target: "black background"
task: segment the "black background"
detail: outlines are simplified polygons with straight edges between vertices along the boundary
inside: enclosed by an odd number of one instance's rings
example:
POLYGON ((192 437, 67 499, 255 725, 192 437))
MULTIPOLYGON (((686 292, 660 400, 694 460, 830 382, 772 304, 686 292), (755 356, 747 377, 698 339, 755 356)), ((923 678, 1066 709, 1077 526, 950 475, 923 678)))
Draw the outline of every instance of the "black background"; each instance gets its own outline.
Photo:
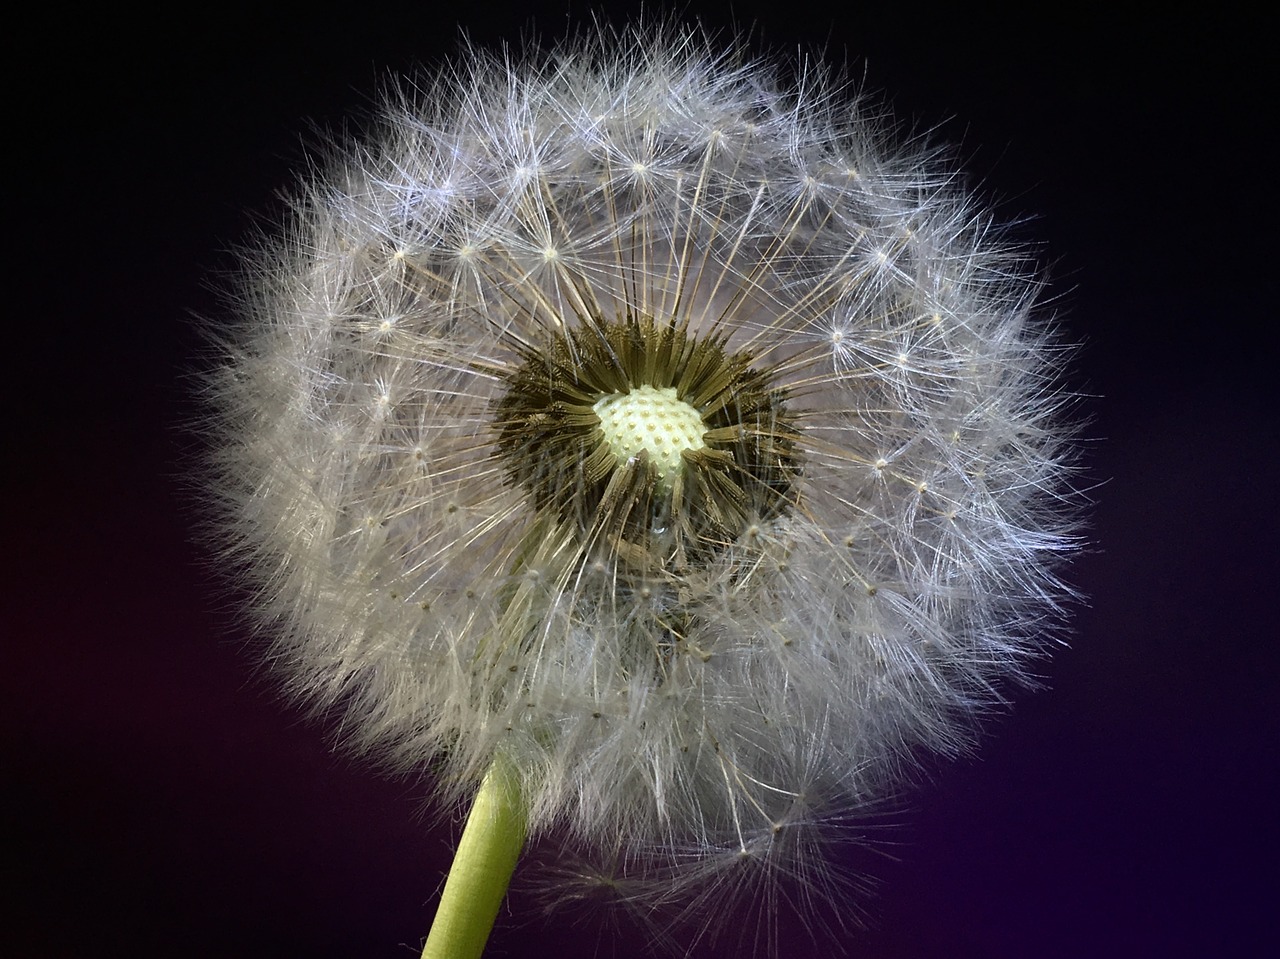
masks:
MULTIPOLYGON (((172 5, 153 15, 55 14, 12 29, 5 179, 8 358, 4 498, 10 588, 0 683, 9 880, 0 951, 9 956, 416 956, 458 824, 430 807, 430 782, 393 780, 331 751, 332 731, 283 701, 192 538, 179 475, 199 442, 184 425, 196 411, 188 374, 202 363, 193 315, 216 318, 224 308, 213 291, 251 225, 272 212, 316 134, 367 113, 380 80, 453 51, 462 26, 481 46, 518 38, 532 23, 551 39, 590 13, 563 3, 471 8, 385 2, 271 18, 172 5)), ((1043 667, 1047 690, 1019 696, 1016 710, 994 722, 977 757, 935 766, 899 810, 871 829, 880 851, 841 865, 875 874, 878 892, 832 911, 871 924, 835 933, 835 944, 855 958, 1255 955, 1276 940, 1277 606, 1276 393, 1277 335, 1274 79, 1262 24, 1230 19, 1225 7, 1191 17, 1088 17, 1063 4, 1006 18, 912 4, 820 15, 804 4, 736 5, 736 21, 778 52, 823 49, 890 101, 899 119, 957 145, 975 186, 1044 251, 1054 309, 1083 349, 1073 376, 1091 420, 1086 482, 1096 483, 1090 550, 1073 564, 1070 578, 1090 599, 1076 611, 1071 645, 1043 667)), ((577 913, 548 924, 529 895, 517 890, 487 956, 645 956, 642 939, 577 913)), ((832 946, 783 919, 781 956, 826 956, 832 946)), ((722 28, 735 18, 709 11, 701 19, 722 28)), ((700 955, 740 954, 708 942, 700 955)))

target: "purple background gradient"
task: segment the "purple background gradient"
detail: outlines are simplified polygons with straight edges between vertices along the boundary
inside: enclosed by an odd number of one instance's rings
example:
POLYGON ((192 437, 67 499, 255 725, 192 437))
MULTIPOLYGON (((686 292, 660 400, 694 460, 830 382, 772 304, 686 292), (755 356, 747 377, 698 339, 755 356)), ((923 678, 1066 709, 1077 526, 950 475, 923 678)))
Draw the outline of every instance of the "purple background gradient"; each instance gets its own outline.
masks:
MULTIPOLYGON (((179 474, 200 443, 182 424, 198 411, 188 374, 202 363, 192 314, 215 318, 226 310, 211 291, 236 245, 300 166, 304 143, 366 111, 380 78, 453 49, 456 24, 440 5, 379 3, 333 18, 239 19, 192 4, 155 17, 123 19, 102 9, 10 34, 21 62, 8 96, 7 285, 20 296, 6 311, 16 388, 8 403, 5 523, 10 584, 0 707, 9 841, 0 954, 13 957, 416 957, 458 826, 430 806, 430 782, 395 780, 331 751, 332 729, 285 702, 193 537, 179 474)), ((1089 551, 1069 575, 1090 600, 1076 611, 1071 646, 1042 666, 1047 690, 1018 695, 1015 711, 994 721, 976 758, 930 764, 920 786, 867 830, 874 849, 851 852, 842 868, 876 876, 878 892, 838 911, 871 923, 833 936, 853 959, 1261 955, 1277 938, 1277 519, 1276 390, 1261 381, 1277 365, 1275 156, 1258 127, 1275 108, 1263 95, 1263 24, 1079 17, 1024 9, 1022 21, 981 20, 957 5, 817 16, 805 5, 737 3, 738 19, 781 52, 823 46, 887 96, 899 118, 959 146, 978 189, 995 197, 1052 266, 1051 305, 1084 348, 1072 379, 1092 419, 1086 481, 1098 484, 1089 551)), ((635 957, 649 954, 635 929, 611 930, 585 911, 552 926, 519 889, 487 956, 635 957)), ((562 32, 565 4, 478 8, 459 19, 482 45, 517 36, 534 16, 547 37, 562 32)), ((783 957, 826 957, 833 940, 811 941, 784 917, 783 957)), ((725 942, 699 955, 739 955, 725 942)))

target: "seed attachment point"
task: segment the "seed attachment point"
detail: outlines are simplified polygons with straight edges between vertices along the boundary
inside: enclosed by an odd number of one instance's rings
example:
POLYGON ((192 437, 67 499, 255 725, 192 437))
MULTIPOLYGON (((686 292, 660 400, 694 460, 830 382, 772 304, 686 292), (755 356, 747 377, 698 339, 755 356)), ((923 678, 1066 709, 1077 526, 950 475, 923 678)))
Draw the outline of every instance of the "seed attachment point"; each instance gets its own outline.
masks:
POLYGON ((644 451, 657 471, 660 482, 668 483, 682 465, 682 455, 685 450, 695 451, 706 447, 703 436, 707 428, 697 410, 679 398, 675 387, 656 388, 646 384, 635 387, 625 394, 613 394, 601 397, 593 406, 605 441, 621 462, 627 462, 644 451))

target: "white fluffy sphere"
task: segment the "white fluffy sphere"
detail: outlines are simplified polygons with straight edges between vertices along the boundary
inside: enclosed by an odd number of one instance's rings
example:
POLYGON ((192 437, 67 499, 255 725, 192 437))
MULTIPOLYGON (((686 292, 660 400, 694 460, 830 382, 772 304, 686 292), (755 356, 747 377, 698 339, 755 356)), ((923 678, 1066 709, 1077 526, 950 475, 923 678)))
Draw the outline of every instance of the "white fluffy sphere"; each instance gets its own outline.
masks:
POLYGON ((966 743, 974 719, 1053 637, 1064 590, 1052 570, 1072 544, 1071 431, 1061 424, 1060 350, 1032 312, 1038 277, 936 155, 918 144, 896 147, 840 84, 806 71, 802 87, 788 88, 771 65, 724 53, 698 33, 669 30, 593 38, 518 61, 477 57, 391 103, 372 134, 336 156, 298 190, 287 229, 253 255, 219 386, 223 445, 215 485, 236 535, 234 550, 297 689, 348 710, 350 736, 413 765, 432 765, 451 796, 465 796, 499 753, 518 769, 534 835, 554 830, 658 891, 728 876, 745 861, 788 872, 810 846, 803 832, 877 798, 915 747, 952 752, 966 743), (658 419, 623 422, 640 405, 658 419))

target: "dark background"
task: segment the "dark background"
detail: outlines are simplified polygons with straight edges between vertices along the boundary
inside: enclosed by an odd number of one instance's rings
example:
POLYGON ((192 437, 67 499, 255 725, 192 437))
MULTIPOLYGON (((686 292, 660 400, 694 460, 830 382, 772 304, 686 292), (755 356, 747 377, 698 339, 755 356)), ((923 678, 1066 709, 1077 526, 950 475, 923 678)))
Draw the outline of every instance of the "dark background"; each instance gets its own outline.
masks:
MULTIPOLYGON (((178 477, 199 441, 183 425, 195 412, 188 374, 202 364, 193 315, 220 316, 216 287, 236 245, 300 166, 314 131, 366 114, 380 79, 453 50, 460 25, 485 47, 535 24, 547 38, 565 32, 565 3, 473 8, 387 3, 270 20, 184 5, 144 18, 100 12, 12 27, 5 153, 9 355, 4 519, 10 572, 0 696, 8 833, 0 953, 15 957, 180 956, 416 957, 457 826, 431 808, 429 782, 393 780, 331 751, 332 731, 283 701, 196 545, 178 477)), ((831 912, 870 921, 833 937, 853 959, 1260 955, 1277 939, 1277 537, 1275 388, 1277 287, 1273 72, 1263 24, 1228 20, 1225 7, 1196 17, 1083 17, 1070 4, 985 20, 958 5, 818 13, 805 4, 739 4, 735 18, 780 53, 821 48, 887 97, 899 118, 957 145, 975 184, 1044 251, 1054 308, 1083 349, 1073 376, 1091 420, 1086 483, 1096 483, 1090 550, 1072 565, 1071 579, 1090 599, 1076 611, 1071 645, 1043 667, 1047 690, 1025 696, 993 725, 977 757, 933 766, 928 780, 871 830, 878 853, 852 855, 841 868, 875 874, 878 893, 831 912)), ((579 914, 548 925, 529 896, 519 891, 492 938, 488 956, 644 956, 642 940, 579 914)), ((813 943, 784 918, 781 956, 826 956, 832 942, 813 943)), ((723 942, 700 955, 737 955, 723 942)))

